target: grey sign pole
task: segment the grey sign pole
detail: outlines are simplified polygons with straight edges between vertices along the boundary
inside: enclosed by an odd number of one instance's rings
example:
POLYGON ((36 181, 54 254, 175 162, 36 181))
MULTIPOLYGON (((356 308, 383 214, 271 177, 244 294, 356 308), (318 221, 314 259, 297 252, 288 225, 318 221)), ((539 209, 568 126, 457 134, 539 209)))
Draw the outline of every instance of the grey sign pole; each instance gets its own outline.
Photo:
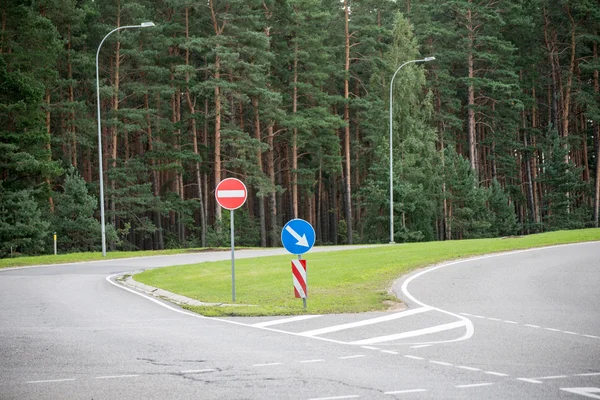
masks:
POLYGON ((232 302, 235 303, 235 252, 234 247, 235 249, 234 238, 234 212, 232 209, 230 212, 230 219, 231 241, 231 260, 232 282, 232 302))

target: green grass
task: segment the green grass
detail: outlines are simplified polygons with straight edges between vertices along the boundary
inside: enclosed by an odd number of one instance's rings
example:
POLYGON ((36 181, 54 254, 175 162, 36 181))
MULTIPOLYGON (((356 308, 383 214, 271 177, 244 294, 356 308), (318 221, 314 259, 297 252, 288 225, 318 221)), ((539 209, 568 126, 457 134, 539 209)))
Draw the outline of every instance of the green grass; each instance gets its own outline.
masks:
MULTIPOLYGON (((421 267, 449 260, 490 253, 568 243, 600 240, 600 229, 552 232, 522 237, 402 244, 327 253, 307 253, 308 289, 307 310, 303 309, 301 299, 295 299, 293 293, 291 266, 293 255, 236 260, 236 307, 186 307, 207 316, 238 315, 242 316, 265 315, 290 315, 308 313, 336 313, 359 312, 387 309, 390 301, 397 301, 387 293, 392 282, 402 275, 421 267)), ((231 261, 224 261, 155 269, 135 275, 137 281, 205 302, 231 303, 231 261)))
POLYGON ((103 260, 125 258, 162 255, 169 255, 180 254, 188 252, 203 251, 212 251, 218 249, 168 249, 170 250, 150 251, 132 251, 126 252, 122 251, 112 252, 107 252, 106 257, 103 257, 101 252, 88 252, 64 254, 36 256, 28 256, 0 259, 0 269, 10 267, 17 267, 39 265, 46 265, 103 260))

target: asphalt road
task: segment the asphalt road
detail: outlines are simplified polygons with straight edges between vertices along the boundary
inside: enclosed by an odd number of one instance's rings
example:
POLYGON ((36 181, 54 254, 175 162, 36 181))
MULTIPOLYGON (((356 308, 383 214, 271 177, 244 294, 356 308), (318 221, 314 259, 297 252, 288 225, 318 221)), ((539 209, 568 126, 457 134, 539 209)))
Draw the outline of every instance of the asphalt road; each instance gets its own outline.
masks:
MULTIPOLYGON (((62 265, 0 271, 0 399, 396 399, 573 399, 600 398, 600 243, 596 242, 504 254, 456 262, 418 271, 397 281, 393 289, 410 307, 401 312, 289 317, 208 319, 185 311, 173 305, 121 286, 107 277, 143 268, 229 258, 227 252, 62 265)), ((282 250, 259 251, 260 255, 282 254, 282 250)), ((252 252, 238 251, 235 258, 253 256, 252 252)))

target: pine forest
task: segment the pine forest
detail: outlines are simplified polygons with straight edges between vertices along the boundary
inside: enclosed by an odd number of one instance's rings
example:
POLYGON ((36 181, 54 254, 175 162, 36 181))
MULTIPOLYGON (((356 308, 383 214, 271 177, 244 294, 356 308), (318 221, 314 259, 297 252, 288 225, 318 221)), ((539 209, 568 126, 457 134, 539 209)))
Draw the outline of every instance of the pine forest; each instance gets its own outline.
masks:
POLYGON ((215 200, 215 185, 230 176, 246 184, 249 199, 235 214, 236 246, 280 246, 281 229, 287 221, 300 217, 315 226, 317 244, 342 244, 429 241, 520 235, 555 230, 598 227, 600 199, 600 56, 600 3, 596 0, 147 0, 1 0, 0 9, 0 256, 51 253, 54 232, 59 238, 60 252, 99 251, 101 244, 100 177, 102 173, 108 250, 136 250, 228 246, 230 212, 221 208, 215 200), (394 230, 390 232, 390 207, 394 230))

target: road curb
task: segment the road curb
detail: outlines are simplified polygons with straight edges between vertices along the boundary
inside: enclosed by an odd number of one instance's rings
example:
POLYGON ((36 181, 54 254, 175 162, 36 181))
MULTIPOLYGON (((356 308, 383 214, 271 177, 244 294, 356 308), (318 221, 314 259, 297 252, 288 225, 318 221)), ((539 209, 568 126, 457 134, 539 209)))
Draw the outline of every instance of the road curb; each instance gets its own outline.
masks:
POLYGON ((116 277, 117 281, 124 285, 146 293, 146 294, 161 298, 180 305, 211 307, 218 306, 239 306, 238 304, 234 305, 222 303, 209 303, 203 302, 167 291, 162 289, 157 288, 135 281, 131 275, 125 275, 116 277))

